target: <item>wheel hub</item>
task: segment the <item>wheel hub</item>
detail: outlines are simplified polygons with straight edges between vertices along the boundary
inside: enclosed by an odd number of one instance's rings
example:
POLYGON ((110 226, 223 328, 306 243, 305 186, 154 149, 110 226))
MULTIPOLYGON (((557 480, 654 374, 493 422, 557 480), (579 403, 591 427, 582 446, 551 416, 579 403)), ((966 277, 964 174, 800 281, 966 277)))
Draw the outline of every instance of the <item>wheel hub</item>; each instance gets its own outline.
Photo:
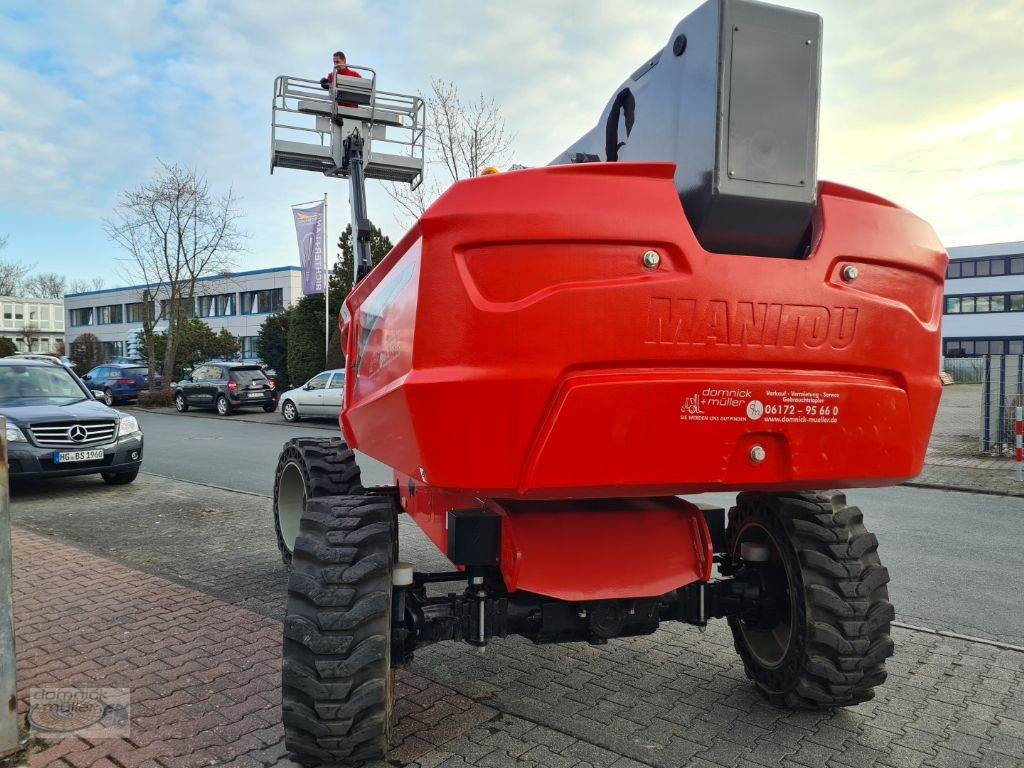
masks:
POLYGON ((760 524, 750 523, 741 530, 737 536, 733 551, 738 559, 744 552, 756 558, 749 563, 744 560, 737 577, 757 583, 761 594, 767 597, 759 602, 758 610, 746 613, 738 619, 739 628, 751 652, 764 667, 769 668, 780 665, 786 657, 793 637, 793 612, 790 576, 779 543, 771 532, 760 524))
POLYGON ((281 536, 285 546, 289 552, 294 552, 295 542, 298 536, 301 518, 305 507, 307 493, 305 480, 299 467, 295 462, 289 462, 281 473, 277 499, 278 518, 281 536))

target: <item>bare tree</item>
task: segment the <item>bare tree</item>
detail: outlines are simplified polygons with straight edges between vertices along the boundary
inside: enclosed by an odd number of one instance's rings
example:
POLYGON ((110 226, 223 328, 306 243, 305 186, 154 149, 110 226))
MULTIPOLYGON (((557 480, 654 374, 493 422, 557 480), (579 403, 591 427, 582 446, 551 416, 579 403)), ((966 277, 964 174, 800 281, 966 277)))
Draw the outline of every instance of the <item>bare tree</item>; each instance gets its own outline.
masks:
POLYGON ((74 279, 69 281, 67 285, 67 293, 79 293, 89 291, 95 291, 102 290, 105 286, 105 278, 98 276, 90 279, 74 279))
POLYGON ((221 196, 211 191, 207 179, 193 168, 160 162, 160 167, 153 179, 134 188, 122 191, 117 200, 112 218, 105 220, 107 236, 128 252, 123 261, 125 274, 134 282, 141 284, 144 307, 153 309, 142 312, 143 336, 147 348, 151 389, 155 371, 154 328, 159 319, 167 322, 163 371, 173 371, 176 357, 179 325, 189 316, 194 305, 198 279, 231 268, 245 238, 239 226, 240 213, 236 207, 238 201, 231 188, 221 196))
POLYGON ((25 279, 22 291, 26 296, 37 298, 62 298, 68 289, 68 280, 65 276, 58 273, 39 273, 25 279))
POLYGON ((60 298, 69 293, 78 293, 93 290, 101 290, 105 285, 105 280, 101 276, 90 279, 69 279, 65 276, 58 273, 38 273, 29 277, 22 282, 21 290, 24 295, 35 298, 60 298))
MULTIPOLYGON (((22 287, 24 279, 32 270, 35 266, 15 260, 0 257, 0 295, 9 296, 17 295, 22 287)), ((9 238, 5 235, 0 235, 0 252, 6 249, 9 238)))
POLYGON ((388 193, 406 219, 417 219, 435 199, 456 181, 477 176, 486 166, 507 164, 514 136, 507 127, 500 108, 494 100, 481 94, 473 99, 465 100, 453 82, 436 79, 431 82, 431 93, 421 96, 426 103, 427 115, 426 140, 426 162, 430 172, 426 174, 424 183, 414 190, 397 183, 386 185, 388 193))

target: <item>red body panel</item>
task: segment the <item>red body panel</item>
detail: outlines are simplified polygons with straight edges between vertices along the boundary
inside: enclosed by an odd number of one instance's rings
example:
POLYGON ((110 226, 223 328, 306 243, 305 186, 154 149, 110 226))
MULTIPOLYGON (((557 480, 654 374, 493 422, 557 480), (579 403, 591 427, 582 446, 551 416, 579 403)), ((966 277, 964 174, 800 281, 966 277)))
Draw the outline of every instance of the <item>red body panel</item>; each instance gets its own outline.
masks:
POLYGON ((655 597, 694 582, 711 579, 713 550, 703 514, 692 504, 676 497, 535 502, 482 500, 427 486, 403 475, 398 479, 402 506, 443 553, 447 551, 447 514, 450 510, 484 506, 502 516, 501 570, 508 592, 522 590, 566 600, 586 600, 655 597))
MULTIPOLYGON (((523 500, 652 497, 709 490, 834 488, 890 484, 919 474, 939 397, 938 365, 945 253, 929 225, 886 200, 838 185, 822 184, 810 258, 793 260, 710 253, 699 247, 680 205, 670 164, 591 164, 536 169, 467 180, 452 187, 347 299, 347 397, 341 423, 350 444, 435 490, 437 504, 450 509, 490 499, 523 500), (656 269, 645 269, 641 255, 651 249, 661 256, 656 269), (856 281, 841 278, 845 264, 859 268, 856 281), (764 461, 751 460, 753 446, 765 448, 764 461)), ((507 585, 553 595, 571 575, 550 573, 535 586, 531 568, 503 563, 507 585)), ((443 519, 421 513, 418 503, 409 511, 443 549, 443 519)), ((600 545, 604 527, 588 540, 587 527, 574 519, 572 540, 582 552, 600 545)), ((543 560, 547 551, 527 521, 515 534, 543 560)), ((653 531, 674 529, 663 516, 648 519, 653 531)), ((669 567, 643 577, 661 586, 669 567)), ((618 515, 640 522, 636 512, 623 508, 618 515)))

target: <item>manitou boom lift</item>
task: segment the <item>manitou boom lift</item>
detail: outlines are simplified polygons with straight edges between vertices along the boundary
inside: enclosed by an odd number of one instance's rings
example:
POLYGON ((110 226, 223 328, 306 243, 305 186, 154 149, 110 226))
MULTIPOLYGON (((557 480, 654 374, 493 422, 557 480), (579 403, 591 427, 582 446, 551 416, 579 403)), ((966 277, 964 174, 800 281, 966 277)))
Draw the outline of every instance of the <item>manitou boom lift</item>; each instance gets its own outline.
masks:
MULTIPOLYGON (((331 762, 379 757, 388 747, 392 725, 393 668, 426 644, 457 639, 479 646, 514 633, 540 643, 580 641, 598 644, 655 632, 662 623, 727 619, 745 672, 772 706, 827 709, 865 702, 885 679, 893 611, 875 539, 839 488, 891 485, 920 473, 940 393, 938 368, 945 253, 930 226, 907 211, 870 193, 817 179, 816 157, 822 23, 817 15, 746 0, 709 0, 674 27, 665 46, 615 89, 597 125, 545 167, 474 178, 454 184, 350 293, 341 312, 346 375, 341 439, 295 438, 284 446, 275 477, 274 517, 282 557, 291 568, 284 634, 282 696, 287 748, 300 760, 331 762), (423 573, 399 559, 397 515, 405 513, 454 565, 445 573, 423 573), (365 453, 394 470, 387 487, 364 488, 357 458, 365 453), (680 494, 739 491, 731 510, 690 503, 680 494)), ((275 164, 358 178, 352 134, 376 147, 373 84, 362 98, 346 82, 339 100, 366 105, 350 117, 335 96, 296 102, 295 111, 316 117, 321 144, 299 150, 274 138, 275 164)), ((411 184, 419 179, 415 150, 401 160, 411 184)), ((380 160, 364 149, 365 175, 384 174, 380 160)), ((278 93, 292 93, 291 78, 279 80, 278 93)))

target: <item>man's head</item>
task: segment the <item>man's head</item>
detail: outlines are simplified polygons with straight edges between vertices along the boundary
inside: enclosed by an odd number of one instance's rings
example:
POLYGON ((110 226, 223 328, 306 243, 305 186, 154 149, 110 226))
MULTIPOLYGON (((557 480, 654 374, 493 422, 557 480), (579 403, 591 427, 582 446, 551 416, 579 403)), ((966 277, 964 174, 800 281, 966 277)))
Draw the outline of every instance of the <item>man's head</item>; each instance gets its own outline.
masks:
POLYGON ((346 57, 344 53, 340 51, 336 51, 333 55, 333 62, 336 69, 341 69, 347 66, 347 61, 346 57))

